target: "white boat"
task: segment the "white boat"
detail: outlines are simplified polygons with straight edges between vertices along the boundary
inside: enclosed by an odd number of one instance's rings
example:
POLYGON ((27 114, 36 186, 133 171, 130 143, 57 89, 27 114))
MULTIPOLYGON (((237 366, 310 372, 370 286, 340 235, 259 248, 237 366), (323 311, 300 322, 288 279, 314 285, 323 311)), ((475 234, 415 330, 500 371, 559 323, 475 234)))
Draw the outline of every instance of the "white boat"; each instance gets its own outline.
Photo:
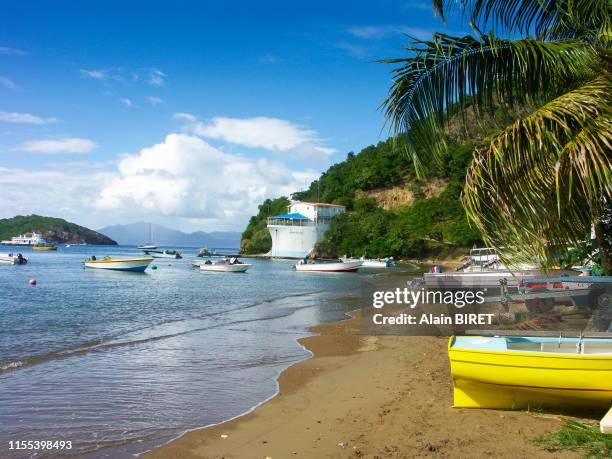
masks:
POLYGON ((26 264, 28 260, 26 257, 22 256, 21 252, 17 254, 9 253, 0 253, 0 263, 5 264, 9 264, 13 265, 18 264, 26 264))
POLYGON ((144 272, 149 265, 153 260, 153 258, 129 258, 123 259, 108 257, 101 259, 97 259, 94 257, 83 262, 84 266, 88 268, 137 272, 144 272))
POLYGON ((137 246, 138 249, 145 250, 153 250, 158 248, 157 246, 152 243, 152 225, 153 224, 149 223, 149 229, 148 240, 147 244, 137 246))
POLYGON ((344 262, 362 261, 361 268, 387 268, 395 265, 393 257, 380 258, 372 259, 366 259, 364 255, 360 259, 350 258, 345 257, 340 259, 344 262))
POLYGON ((45 244, 46 242, 42 235, 36 232, 32 232, 17 236, 11 238, 11 240, 4 240, 0 242, 0 244, 4 245, 21 246, 29 246, 45 244))
POLYGON ((201 271, 218 272, 245 272, 253 265, 249 264, 240 262, 237 258, 233 257, 227 259, 216 261, 208 260, 202 263, 193 263, 193 267, 198 267, 201 271))
POLYGON ((181 259, 182 257, 179 252, 178 252, 174 250, 164 250, 160 251, 154 250, 144 250, 144 253, 149 256, 155 258, 162 258, 181 259))
POLYGON ((535 278, 552 278, 564 275, 574 275, 575 271, 554 269, 547 270, 541 269, 529 269, 527 270, 519 270, 512 272, 508 270, 504 270, 485 272, 473 272, 425 273, 424 276, 425 283, 428 288, 461 288, 465 289, 474 288, 500 288, 500 281, 505 279, 509 287, 517 287, 525 280, 535 278))
POLYGON ((308 272, 352 272, 357 271, 358 268, 361 267, 363 262, 360 260, 349 261, 335 260, 331 260, 307 262, 300 260, 295 266, 295 271, 308 272))

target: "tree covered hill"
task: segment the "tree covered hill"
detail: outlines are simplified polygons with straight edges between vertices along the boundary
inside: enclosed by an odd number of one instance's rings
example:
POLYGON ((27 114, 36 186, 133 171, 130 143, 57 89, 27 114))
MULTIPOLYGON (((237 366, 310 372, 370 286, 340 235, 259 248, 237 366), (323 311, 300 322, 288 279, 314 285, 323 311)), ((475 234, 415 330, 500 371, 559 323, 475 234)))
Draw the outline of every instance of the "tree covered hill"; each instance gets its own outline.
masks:
POLYGON ((57 243, 68 243, 73 244, 84 243, 98 245, 117 245, 115 241, 95 231, 59 218, 47 217, 36 215, 29 215, 27 216, 17 216, 10 218, 0 219, 0 240, 9 240, 14 236, 34 231, 41 234, 48 242, 57 243))
MULTIPOLYGON (((450 122, 445 132, 440 134, 440 140, 448 145, 447 153, 439 167, 422 179, 418 178, 412 158, 407 155, 402 147, 402 138, 393 138, 365 148, 357 154, 350 152, 345 160, 333 165, 305 190, 292 195, 293 200, 329 202, 346 206, 348 212, 336 217, 324 240, 317 245, 316 251, 318 255, 331 257, 344 255, 373 257, 392 256, 399 258, 425 257, 432 252, 446 251, 448 247, 469 246, 481 242, 480 234, 469 225, 460 199, 466 172, 476 147, 480 146, 495 128, 515 118, 520 109, 513 112, 498 110, 489 113, 484 121, 479 121, 473 112, 467 111, 468 129, 462 121, 450 122), (390 195, 398 197, 395 201, 388 199, 390 195)), ((252 217, 242 236, 241 249, 244 253, 264 253, 270 250, 272 241, 266 228, 267 216, 285 212, 289 201, 286 196, 272 200, 268 199, 259 208, 258 215, 252 217)))

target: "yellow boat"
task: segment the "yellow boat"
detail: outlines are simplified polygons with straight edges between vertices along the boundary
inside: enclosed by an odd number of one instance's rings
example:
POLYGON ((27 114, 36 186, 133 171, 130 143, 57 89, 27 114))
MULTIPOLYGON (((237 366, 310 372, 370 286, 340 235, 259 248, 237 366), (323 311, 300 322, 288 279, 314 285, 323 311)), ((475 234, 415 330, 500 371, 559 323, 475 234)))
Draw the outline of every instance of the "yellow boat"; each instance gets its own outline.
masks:
POLYGON ((49 244, 39 244, 32 246, 32 250, 41 251, 53 251, 57 250, 57 246, 49 244))
POLYGON ((612 404, 612 339, 513 337, 451 337, 448 346, 454 389, 454 407, 461 408, 518 409, 533 408, 585 408, 608 409, 612 404))

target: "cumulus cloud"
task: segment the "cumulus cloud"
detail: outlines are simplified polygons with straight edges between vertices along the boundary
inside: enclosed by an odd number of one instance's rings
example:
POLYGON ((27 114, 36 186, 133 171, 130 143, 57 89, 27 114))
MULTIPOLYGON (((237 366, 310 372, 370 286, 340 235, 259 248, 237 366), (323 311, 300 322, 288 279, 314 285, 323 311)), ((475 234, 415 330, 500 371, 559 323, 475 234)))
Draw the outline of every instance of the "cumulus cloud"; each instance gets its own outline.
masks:
POLYGON ((157 86, 162 86, 165 84, 166 74, 160 70, 156 69, 152 69, 150 72, 148 81, 147 81, 150 85, 157 86))
POLYGON ((72 137, 64 137, 64 138, 40 140, 33 140, 25 142, 17 146, 15 150, 39 154, 62 154, 66 153, 71 154, 82 154, 91 152, 97 145, 96 143, 88 139, 72 137))
POLYGON ((15 90, 19 89, 19 87, 15 82, 8 78, 1 75, 0 76, 0 85, 1 85, 10 90, 15 90))
POLYGON ((211 219, 224 220, 236 218, 236 228, 240 227, 256 209, 258 204, 265 198, 286 195, 309 184, 318 175, 312 170, 295 171, 290 169, 282 163, 264 158, 249 158, 224 152, 212 146, 202 139, 194 135, 173 133, 169 135, 160 143, 123 158, 118 164, 117 173, 106 181, 105 185, 94 200, 93 205, 97 210, 111 212, 128 212, 132 215, 141 215, 146 212, 187 219, 211 219))
POLYGON ((0 46, 0 55, 7 55, 20 56, 24 56, 28 54, 24 51, 20 49, 10 47, 0 46))
POLYGON ((34 115, 29 113, 9 112, 0 111, 0 121, 16 123, 36 124, 39 125, 54 123, 60 121, 56 118, 50 117, 45 118, 34 115))
POLYGON ((337 150, 332 148, 321 146, 321 141, 316 131, 301 126, 286 120, 265 117, 243 118, 216 117, 207 122, 198 121, 193 115, 184 113, 176 113, 174 118, 187 122, 184 128, 189 133, 206 138, 222 140, 227 142, 252 148, 261 148, 276 152, 280 152, 304 159, 326 159, 337 150))

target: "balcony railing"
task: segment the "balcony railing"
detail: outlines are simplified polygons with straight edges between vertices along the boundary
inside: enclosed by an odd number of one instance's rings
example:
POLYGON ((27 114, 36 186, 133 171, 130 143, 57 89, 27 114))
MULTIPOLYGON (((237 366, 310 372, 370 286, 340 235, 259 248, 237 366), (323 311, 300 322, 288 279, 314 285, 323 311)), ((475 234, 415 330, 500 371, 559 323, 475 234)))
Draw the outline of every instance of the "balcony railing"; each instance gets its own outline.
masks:
POLYGON ((272 218, 268 218, 267 222, 268 226, 298 226, 302 227, 309 226, 315 226, 316 222, 310 220, 304 219, 286 219, 272 218))

